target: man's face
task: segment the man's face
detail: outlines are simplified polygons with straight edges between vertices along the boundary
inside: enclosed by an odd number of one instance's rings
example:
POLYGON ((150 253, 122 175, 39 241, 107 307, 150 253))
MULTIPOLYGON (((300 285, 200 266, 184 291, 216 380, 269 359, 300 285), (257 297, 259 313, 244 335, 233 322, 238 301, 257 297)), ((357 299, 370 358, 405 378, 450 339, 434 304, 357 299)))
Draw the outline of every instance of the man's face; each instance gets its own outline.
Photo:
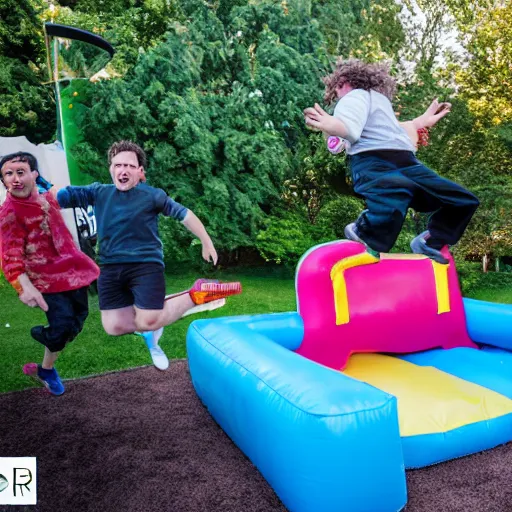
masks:
POLYGON ((337 95, 338 99, 341 99, 342 98, 352 90, 353 90, 353 88, 349 83, 345 82, 341 87, 337 87, 336 90, 337 95))
POLYGON ((29 163, 13 160, 5 163, 0 171, 2 175, 4 184, 11 195, 18 198, 26 198, 31 195, 36 185, 36 179, 38 175, 38 171, 31 171, 29 163))
POLYGON ((144 169, 139 165, 137 155, 133 152, 128 151, 124 152, 120 152, 111 159, 110 172, 114 183, 117 189, 121 191, 127 191, 137 186, 142 179, 144 179, 144 169))

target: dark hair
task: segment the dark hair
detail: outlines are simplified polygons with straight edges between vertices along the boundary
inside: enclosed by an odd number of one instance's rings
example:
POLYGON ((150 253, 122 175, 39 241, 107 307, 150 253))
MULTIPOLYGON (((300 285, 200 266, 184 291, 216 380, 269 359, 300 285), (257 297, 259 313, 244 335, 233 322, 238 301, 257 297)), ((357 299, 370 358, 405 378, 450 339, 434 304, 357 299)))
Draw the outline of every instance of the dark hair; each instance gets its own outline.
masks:
POLYGON ((147 159, 146 155, 143 149, 138 145, 131 141, 123 140, 115 143, 109 148, 108 153, 108 161, 109 165, 111 164, 113 157, 122 152, 132 152, 136 154, 138 160, 138 164, 146 170, 147 159))
POLYGON ((356 59, 351 59, 347 60, 339 59, 332 73, 323 78, 325 86, 325 93, 324 100, 330 104, 337 99, 336 88, 341 87, 347 82, 355 89, 363 89, 367 91, 372 89, 384 95, 391 101, 393 98, 396 88, 396 81, 389 73, 389 65, 385 63, 366 63, 356 59))
POLYGON ((0 172, 5 163, 12 161, 28 163, 29 167, 30 167, 31 171, 37 171, 39 172, 37 160, 31 153, 25 152, 17 152, 5 156, 1 158, 0 163, 0 172))

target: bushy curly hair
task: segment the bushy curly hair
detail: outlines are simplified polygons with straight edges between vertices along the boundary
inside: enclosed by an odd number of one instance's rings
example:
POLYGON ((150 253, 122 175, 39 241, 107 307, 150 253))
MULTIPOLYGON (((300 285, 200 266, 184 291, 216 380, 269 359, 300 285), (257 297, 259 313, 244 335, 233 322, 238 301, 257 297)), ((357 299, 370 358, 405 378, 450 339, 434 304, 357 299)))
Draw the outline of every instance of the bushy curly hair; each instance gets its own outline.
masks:
POLYGON ((396 81, 389 73, 389 65, 385 63, 366 63, 356 59, 343 60, 342 58, 337 61, 334 71, 322 79, 325 85, 325 92, 324 99, 326 103, 331 104, 337 100, 336 88, 348 83, 355 89, 363 89, 368 91, 372 89, 384 95, 391 101, 395 93, 396 87, 396 81))
POLYGON ((108 150, 108 162, 110 166, 113 158, 118 154, 122 152, 132 152, 136 154, 138 160, 138 164, 146 170, 147 160, 146 154, 144 151, 139 145, 131 141, 123 140, 114 143, 108 150))

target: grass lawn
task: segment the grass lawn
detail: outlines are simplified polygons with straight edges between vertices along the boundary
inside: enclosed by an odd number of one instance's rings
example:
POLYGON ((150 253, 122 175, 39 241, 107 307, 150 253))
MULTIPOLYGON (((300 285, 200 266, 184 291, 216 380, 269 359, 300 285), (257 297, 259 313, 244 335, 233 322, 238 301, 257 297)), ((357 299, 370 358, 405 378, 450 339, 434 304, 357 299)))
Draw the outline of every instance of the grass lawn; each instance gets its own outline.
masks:
POLYGON ((503 288, 493 289, 480 288, 475 290, 470 294, 471 298, 492 302, 511 304, 512 302, 512 289, 509 285, 503 288))
MULTIPOLYGON (((170 358, 186 358, 185 333, 194 319, 235 315, 295 311, 294 277, 279 271, 261 269, 257 270, 243 270, 215 275, 222 280, 238 280, 242 282, 243 294, 229 299, 224 307, 217 310, 189 316, 165 329, 161 345, 170 358)), ((104 333, 101 324, 97 297, 90 297, 90 314, 82 333, 74 342, 68 345, 59 358, 57 366, 62 378, 75 378, 151 364, 150 356, 141 337, 133 335, 111 337, 104 333)), ((12 288, 0 278, 0 339, 2 343, 4 356, 0 381, 0 393, 32 387, 34 383, 22 374, 21 369, 26 362, 41 362, 44 348, 30 337, 29 331, 32 326, 46 323, 44 314, 39 310, 33 310, 21 304, 12 288)), ((509 285, 502 288, 477 288, 471 293, 471 297, 492 302, 512 303, 512 290, 509 285)), ((167 289, 169 293, 186 289, 198 275, 193 273, 186 275, 168 275, 167 289)))
MULTIPOLYGON (((229 273, 216 273, 215 277, 224 280, 237 280, 242 282, 243 294, 228 299, 226 305, 218 310, 191 315, 166 328, 159 344, 170 358, 186 358, 186 332, 191 322, 200 318, 291 311, 295 310, 294 277, 272 269, 256 271, 249 270, 229 273)), ((83 330, 79 337, 67 346, 60 356, 56 365, 62 378, 74 378, 152 364, 149 353, 141 337, 134 335, 112 337, 103 332, 97 298, 93 296, 89 298, 90 314, 83 330)), ((22 374, 21 367, 28 362, 41 362, 44 350, 42 345, 33 340, 29 333, 31 327, 38 324, 46 324, 46 317, 42 311, 29 308, 21 303, 13 289, 0 277, 0 340, 2 344, 4 357, 1 368, 0 393, 32 387, 37 384, 22 374)), ((193 273, 186 275, 167 275, 167 293, 176 292, 188 288, 198 275, 193 273)))

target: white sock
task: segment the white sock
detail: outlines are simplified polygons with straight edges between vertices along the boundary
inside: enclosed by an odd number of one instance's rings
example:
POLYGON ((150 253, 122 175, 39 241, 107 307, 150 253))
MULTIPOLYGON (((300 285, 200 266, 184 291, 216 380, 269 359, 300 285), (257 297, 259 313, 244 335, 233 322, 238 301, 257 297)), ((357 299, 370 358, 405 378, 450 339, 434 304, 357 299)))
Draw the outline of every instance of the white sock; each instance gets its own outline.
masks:
POLYGON ((154 331, 153 332, 153 338, 156 345, 158 345, 159 340, 163 334, 164 328, 162 327, 154 331))
POLYGON ((147 342, 148 338, 147 335, 151 335, 151 342, 147 343, 149 348, 158 346, 159 339, 160 339, 163 333, 163 327, 160 328, 154 331, 143 331, 142 334, 146 336, 144 336, 147 342))

